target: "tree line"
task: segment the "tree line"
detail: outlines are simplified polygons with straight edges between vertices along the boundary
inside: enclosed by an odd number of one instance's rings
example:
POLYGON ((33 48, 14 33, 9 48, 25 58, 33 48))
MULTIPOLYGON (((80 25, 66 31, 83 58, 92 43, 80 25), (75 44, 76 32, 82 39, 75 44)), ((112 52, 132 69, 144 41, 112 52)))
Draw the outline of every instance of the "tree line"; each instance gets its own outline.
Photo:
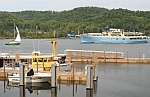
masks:
POLYGON ((124 29, 124 31, 138 31, 143 32, 147 35, 150 35, 150 11, 133 11, 126 9, 118 8, 120 9, 109 9, 97 7, 80 7, 70 10, 66 10, 58 12, 59 11, 39 11, 29 10, 25 11, 13 12, 0 11, 0 37, 3 38, 12 38, 14 35, 14 26, 13 28, 14 22, 19 29, 21 37, 28 38, 48 38, 59 37, 57 38, 63 37, 67 37, 68 32, 69 33, 74 34, 91 33, 90 32, 94 33, 98 33, 103 31, 106 27, 124 29))

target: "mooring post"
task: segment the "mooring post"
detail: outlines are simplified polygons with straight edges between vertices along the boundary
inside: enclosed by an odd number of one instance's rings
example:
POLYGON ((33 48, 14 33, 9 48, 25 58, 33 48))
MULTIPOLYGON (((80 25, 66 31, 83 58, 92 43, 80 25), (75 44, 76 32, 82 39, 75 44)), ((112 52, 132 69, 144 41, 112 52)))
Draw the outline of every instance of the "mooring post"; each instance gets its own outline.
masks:
POLYGON ((4 79, 6 77, 6 73, 5 66, 5 59, 3 63, 4 71, 4 79))
POLYGON ((56 88, 56 65, 54 64, 53 63, 52 67, 51 71, 52 69, 51 76, 52 74, 51 79, 51 86, 52 88, 56 88))
POLYGON ((74 78, 74 62, 72 65, 72 81, 73 83, 75 79, 74 78))
POLYGON ((24 79, 25 81, 24 74, 24 66, 25 68, 24 64, 20 64, 20 86, 24 86, 25 82, 24 79))
POLYGON ((86 97, 93 97, 93 90, 86 90, 86 97))
POLYGON ((25 97, 25 86, 21 86, 19 87, 20 93, 20 97, 25 97))
POLYGON ((57 88, 51 88, 51 97, 57 97, 57 88))
POLYGON ((93 84, 93 93, 96 94, 97 94, 98 81, 94 81, 93 84))
POLYGON ((98 75, 97 70, 98 72, 98 66, 96 64, 94 67, 94 81, 97 81, 98 75))
POLYGON ((92 89, 93 88, 93 84, 92 71, 92 66, 91 65, 87 65, 87 69, 86 67, 87 71, 87 77, 86 90, 92 89))
POLYGON ((57 95, 56 81, 56 66, 57 65, 53 64, 51 70, 52 70, 51 75, 52 75, 51 78, 51 97, 56 97, 57 95))
POLYGON ((145 57, 145 53, 143 51, 143 60, 145 57))

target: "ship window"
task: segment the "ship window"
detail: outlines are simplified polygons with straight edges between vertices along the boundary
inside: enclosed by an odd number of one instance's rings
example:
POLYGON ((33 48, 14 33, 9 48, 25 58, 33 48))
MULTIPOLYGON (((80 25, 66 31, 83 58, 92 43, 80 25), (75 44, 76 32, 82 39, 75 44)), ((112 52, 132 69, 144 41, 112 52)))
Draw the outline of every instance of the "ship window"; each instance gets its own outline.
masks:
POLYGON ((37 58, 33 58, 33 62, 37 62, 37 58))

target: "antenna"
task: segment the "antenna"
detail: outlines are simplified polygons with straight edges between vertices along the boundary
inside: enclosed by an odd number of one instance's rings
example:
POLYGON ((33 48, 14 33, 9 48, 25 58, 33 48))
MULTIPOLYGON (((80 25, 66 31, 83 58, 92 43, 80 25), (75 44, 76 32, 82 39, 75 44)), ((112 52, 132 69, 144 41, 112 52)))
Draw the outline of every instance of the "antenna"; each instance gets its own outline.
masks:
POLYGON ((40 40, 39 39, 38 48, 38 52, 39 50, 40 40))
POLYGON ((35 51, 34 40, 33 41, 33 51, 35 51))

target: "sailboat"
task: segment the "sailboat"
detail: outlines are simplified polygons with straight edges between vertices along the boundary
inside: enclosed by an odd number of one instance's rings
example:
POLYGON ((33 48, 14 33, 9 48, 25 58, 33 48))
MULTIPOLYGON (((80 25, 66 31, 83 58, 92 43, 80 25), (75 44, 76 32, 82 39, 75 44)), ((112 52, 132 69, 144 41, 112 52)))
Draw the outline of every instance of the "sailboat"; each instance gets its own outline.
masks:
POLYGON ((16 27, 18 26, 15 27, 17 31, 17 37, 11 41, 4 44, 7 45, 20 45, 21 41, 21 40, 18 28, 16 27))

